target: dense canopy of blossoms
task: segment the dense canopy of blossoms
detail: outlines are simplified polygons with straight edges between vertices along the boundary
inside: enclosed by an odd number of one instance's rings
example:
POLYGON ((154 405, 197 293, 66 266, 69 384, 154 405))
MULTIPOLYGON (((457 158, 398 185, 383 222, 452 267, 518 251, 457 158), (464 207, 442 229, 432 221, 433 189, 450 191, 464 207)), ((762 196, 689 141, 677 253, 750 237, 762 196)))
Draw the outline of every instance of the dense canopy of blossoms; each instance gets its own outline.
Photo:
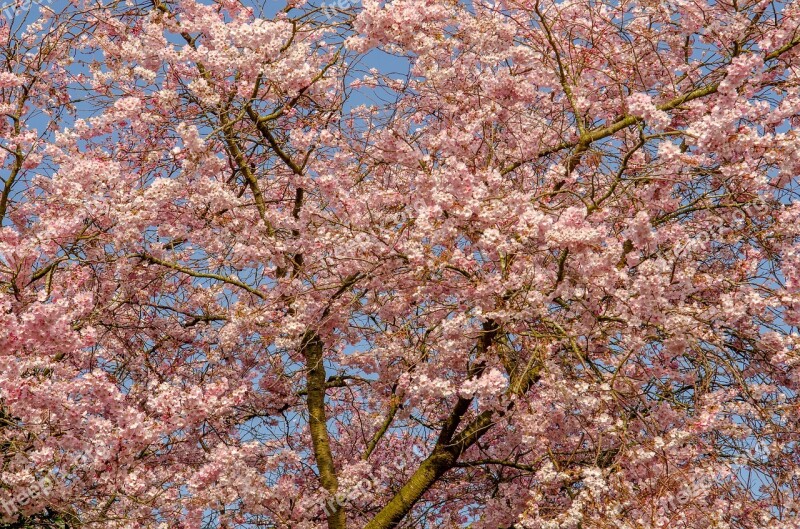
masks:
POLYGON ((3 527, 138 529, 262 528, 683 529, 797 529, 800 512, 800 134, 800 2, 761 0, 366 0, 355 2, 212 0, 77 1, 18 10, 0 27, 0 522, 3 527))

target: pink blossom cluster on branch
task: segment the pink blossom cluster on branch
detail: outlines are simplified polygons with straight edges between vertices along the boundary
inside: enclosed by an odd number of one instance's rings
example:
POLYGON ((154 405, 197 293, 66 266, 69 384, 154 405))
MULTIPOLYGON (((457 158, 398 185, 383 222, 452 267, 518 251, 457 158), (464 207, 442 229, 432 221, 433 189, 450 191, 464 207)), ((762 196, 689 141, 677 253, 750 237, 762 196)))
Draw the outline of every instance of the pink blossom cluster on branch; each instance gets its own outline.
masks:
POLYGON ((17 14, 0 26, 0 472, 0 502, 17 506, 0 513, 0 527, 152 529, 378 529, 424 527, 487 529, 796 529, 800 512, 800 135, 800 2, 771 0, 362 0, 327 17, 327 4, 294 0, 284 4, 226 0, 115 0, 104 4, 75 2, 17 14), (14 500, 44 477, 53 482, 47 493, 14 500))

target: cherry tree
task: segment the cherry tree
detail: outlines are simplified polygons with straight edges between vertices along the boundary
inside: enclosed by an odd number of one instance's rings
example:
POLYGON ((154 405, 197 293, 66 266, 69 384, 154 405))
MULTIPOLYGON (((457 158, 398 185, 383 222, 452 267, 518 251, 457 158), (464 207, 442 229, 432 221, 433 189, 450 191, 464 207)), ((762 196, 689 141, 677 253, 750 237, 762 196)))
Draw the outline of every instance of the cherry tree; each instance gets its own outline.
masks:
POLYGON ((506 529, 796 528, 800 512, 800 181, 800 2, 759 0, 471 0, 251 3, 232 0, 87 1, 22 6, 0 28, 0 178, 0 526, 52 528, 445 528, 506 529))

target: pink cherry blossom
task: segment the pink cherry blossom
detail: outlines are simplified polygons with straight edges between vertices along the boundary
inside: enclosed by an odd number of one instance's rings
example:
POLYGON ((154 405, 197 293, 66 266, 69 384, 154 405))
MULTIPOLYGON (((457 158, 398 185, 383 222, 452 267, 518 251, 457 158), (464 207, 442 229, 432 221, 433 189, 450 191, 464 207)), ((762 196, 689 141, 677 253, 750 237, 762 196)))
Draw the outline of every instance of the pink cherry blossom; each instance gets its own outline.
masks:
POLYGON ((156 0, 14 7, 0 30, 0 287, 0 523, 10 527, 383 529, 422 527, 486 529, 795 529, 800 508, 800 205, 797 198, 800 169, 800 3, 787 1, 371 0, 347 3, 156 0))

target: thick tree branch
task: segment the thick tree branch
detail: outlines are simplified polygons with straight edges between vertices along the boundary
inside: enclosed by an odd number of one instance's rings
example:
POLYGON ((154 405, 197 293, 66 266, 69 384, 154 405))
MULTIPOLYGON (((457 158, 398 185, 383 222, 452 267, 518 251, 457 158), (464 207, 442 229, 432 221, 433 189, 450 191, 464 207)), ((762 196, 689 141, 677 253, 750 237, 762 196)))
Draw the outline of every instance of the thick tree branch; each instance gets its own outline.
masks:
MULTIPOLYGON (((307 371, 307 406, 309 414, 309 427, 315 459, 319 473, 320 482, 327 492, 333 496, 338 492, 338 479, 331 449, 325 409, 325 393, 327 385, 325 369, 323 363, 323 343, 317 334, 312 331, 307 331, 301 344, 301 351, 305 359, 307 371)), ((331 505, 332 511, 328 515, 328 529, 343 529, 347 526, 345 512, 337 502, 331 505)))
MULTIPOLYGON (((376 516, 366 525, 364 529, 390 529, 396 527, 426 492, 449 470, 455 467, 460 456, 490 430, 497 418, 502 416, 513 408, 514 401, 510 402, 505 412, 497 412, 493 410, 485 410, 474 419, 458 434, 453 437, 449 434, 453 424, 457 426, 464 414, 462 399, 460 398, 442 429, 437 443, 429 457, 424 460, 402 488, 376 516)), ((539 362, 534 362, 506 392, 507 396, 524 394, 539 379, 542 367, 539 362)), ((484 327, 484 331, 478 339, 478 348, 485 351, 491 345, 499 330, 495 322, 490 320, 484 327)))

